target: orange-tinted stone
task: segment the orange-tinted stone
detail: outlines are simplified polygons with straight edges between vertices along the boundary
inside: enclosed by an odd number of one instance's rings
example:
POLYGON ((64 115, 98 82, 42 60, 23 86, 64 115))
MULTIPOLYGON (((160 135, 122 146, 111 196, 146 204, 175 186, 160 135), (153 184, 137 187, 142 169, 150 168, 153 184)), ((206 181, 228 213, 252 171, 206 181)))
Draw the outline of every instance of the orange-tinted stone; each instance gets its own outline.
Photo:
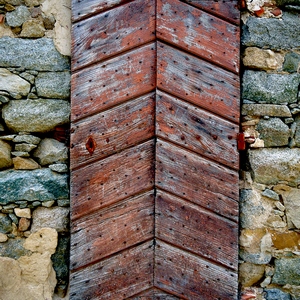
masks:
POLYGON ((19 231, 24 231, 28 230, 28 227, 29 229, 31 222, 30 224, 30 219, 25 218, 21 217, 23 218, 20 218, 19 225, 18 227, 19 231))
POLYGON ((300 248, 299 246, 300 242, 300 234, 296 232, 277 232, 273 231, 271 234, 272 240, 273 243, 275 248, 279 249, 292 248, 300 248))

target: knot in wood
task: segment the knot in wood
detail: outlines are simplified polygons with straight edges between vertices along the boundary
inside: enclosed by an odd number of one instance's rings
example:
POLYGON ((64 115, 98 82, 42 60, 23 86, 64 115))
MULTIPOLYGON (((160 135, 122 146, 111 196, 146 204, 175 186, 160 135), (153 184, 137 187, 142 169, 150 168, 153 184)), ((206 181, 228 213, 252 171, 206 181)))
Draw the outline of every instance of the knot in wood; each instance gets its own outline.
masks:
POLYGON ((88 150, 88 152, 92 155, 95 150, 97 145, 95 141, 92 136, 90 136, 87 141, 85 145, 87 150, 88 150))

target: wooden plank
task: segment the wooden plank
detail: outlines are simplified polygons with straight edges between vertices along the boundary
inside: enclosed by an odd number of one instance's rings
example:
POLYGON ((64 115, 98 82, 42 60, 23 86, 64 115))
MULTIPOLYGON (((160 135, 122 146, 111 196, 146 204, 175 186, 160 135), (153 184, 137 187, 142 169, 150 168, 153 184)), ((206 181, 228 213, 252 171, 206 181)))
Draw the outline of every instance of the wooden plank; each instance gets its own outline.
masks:
POLYGON ((228 21, 234 23, 238 25, 240 24, 240 13, 237 0, 216 1, 212 0, 210 1, 204 0, 183 0, 183 1, 191 4, 201 9, 203 9, 213 14, 223 18, 228 21))
POLYGON ((71 175, 71 194, 74 200, 72 207, 72 221, 104 207, 112 204, 153 187, 154 183, 154 141, 149 141, 135 147, 128 149, 102 160, 73 171, 71 175))
POLYGON ((110 60, 92 66, 73 74, 71 84, 72 99, 71 116, 73 121, 104 110, 128 100, 139 96, 149 92, 155 88, 155 58, 156 48, 155 44, 150 44, 134 50, 128 53, 119 56, 110 60))
POLYGON ((130 198, 103 209, 80 219, 72 223, 71 232, 72 236, 71 245, 71 259, 72 263, 71 268, 79 268, 92 263, 110 255, 147 240, 154 237, 154 222, 153 218, 154 212, 154 196, 153 191, 131 198, 130 198))
POLYGON ((128 0, 72 0, 72 21, 75 22, 83 18, 85 18, 97 13, 99 13, 103 11, 114 7, 120 4, 128 2, 128 0))
POLYGON ((227 168, 205 159, 195 154, 182 149, 164 141, 158 140, 156 146, 156 187, 161 188, 201 206, 230 219, 238 220, 238 201, 239 197, 238 190, 238 173, 227 168))
POLYGON ((165 292, 159 289, 155 288, 152 288, 148 290, 143 292, 138 295, 128 298, 126 299, 131 300, 144 300, 149 299, 154 300, 181 300, 184 298, 180 298, 171 294, 165 292))
POLYGON ((219 300, 230 300, 237 299, 237 292, 238 286, 237 273, 228 270, 228 269, 215 265, 196 256, 179 249, 173 247, 157 239, 157 243, 155 251, 155 277, 154 282, 155 286, 164 290, 175 294, 184 299, 219 300))
POLYGON ((73 26, 73 36, 72 45, 74 49, 72 57, 72 69, 73 71, 86 65, 100 61, 112 56, 149 42, 155 40, 155 9, 154 0, 150 0, 146 2, 143 0, 139 0, 124 5, 82 21, 73 26))
POLYGON ((96 160, 120 151, 125 148, 135 145, 154 136, 154 109, 155 105, 154 100, 155 95, 152 93, 113 108, 109 110, 72 124, 71 129, 71 145, 70 149, 71 163, 71 169, 96 160), (96 144, 93 153, 88 152, 86 144, 91 137, 96 144))
POLYGON ((174 95, 217 114, 236 123, 239 123, 239 100, 240 96, 239 87, 239 76, 200 59, 190 55, 166 45, 158 42, 157 52, 158 58, 157 82, 158 88, 168 92, 174 95))
POLYGON ((235 169, 239 169, 239 154, 237 148, 237 135, 239 131, 239 126, 218 117, 205 111, 162 92, 157 91, 156 118, 156 135, 174 142, 221 163, 235 169))
POLYGON ((71 289, 70 298, 73 300, 91 299, 112 300, 110 299, 118 300, 125 299, 142 291, 149 288, 153 285, 153 261, 154 259, 153 242, 148 242, 124 251, 116 255, 83 269, 81 269, 71 274, 71 289))
POLYGON ((155 224, 156 232, 155 236, 160 239, 179 247, 187 250, 211 260, 213 260, 218 264, 222 264, 226 267, 237 270, 238 266, 238 224, 203 210, 199 207, 164 192, 158 190, 155 203, 156 211, 156 220, 155 224))
POLYGON ((239 45, 240 41, 239 34, 239 27, 236 26, 207 13, 182 2, 178 0, 158 0, 157 27, 157 37, 197 55, 226 68, 238 74, 240 57, 239 52, 239 45))

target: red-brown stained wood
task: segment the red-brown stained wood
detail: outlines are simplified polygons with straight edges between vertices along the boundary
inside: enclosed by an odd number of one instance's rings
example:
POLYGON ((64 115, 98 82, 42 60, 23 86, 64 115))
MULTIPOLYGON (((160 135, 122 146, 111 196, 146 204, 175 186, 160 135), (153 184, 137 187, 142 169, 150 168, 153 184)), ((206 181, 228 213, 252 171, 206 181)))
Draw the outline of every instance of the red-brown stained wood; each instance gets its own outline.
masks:
POLYGON ((110 110, 95 115, 72 124, 71 131, 71 147, 70 151, 71 159, 71 169, 75 168, 112 154, 141 142, 154 136, 154 110, 155 105, 154 101, 155 95, 152 93, 115 107, 110 110), (96 144, 92 155, 87 149, 86 144, 91 137, 96 144))
POLYGON ((71 117, 72 121, 88 116, 107 109, 111 107, 119 104, 129 99, 137 97, 149 92, 155 88, 155 60, 156 44, 150 44, 134 50, 107 61, 100 63, 84 69, 72 75, 72 86, 71 84, 72 98, 71 117))
POLYGON ((238 25, 240 24, 240 14, 238 4, 238 0, 213 1, 201 0, 183 0, 183 1, 191 4, 199 8, 207 11, 210 13, 223 18, 228 21, 234 23, 238 25))
POLYGON ((238 264, 238 224, 204 210, 199 207, 181 199, 164 192, 158 191, 155 202, 156 212, 156 220, 155 224, 156 232, 155 236, 161 240, 192 252, 208 259, 213 260, 218 264, 222 264, 226 267, 237 270, 238 264))
POLYGON ((237 73, 239 70, 239 63, 240 59, 239 54, 239 27, 222 20, 214 16, 177 0, 158 0, 157 26, 157 37, 197 55, 237 73))
POLYGON ((83 18, 85 18, 97 13, 99 13, 105 10, 106 10, 123 3, 128 2, 128 0, 72 0, 72 21, 75 22, 83 18))
POLYGON ((163 90, 219 115, 236 123, 239 121, 239 76, 186 53, 173 48, 162 43, 158 42, 157 50, 158 54, 157 77, 157 82, 158 88, 163 90))
POLYGON ((154 196, 152 191, 133 198, 127 199, 82 218, 72 223, 71 232, 72 236, 71 245, 71 260, 74 262, 70 268, 76 269, 92 263, 112 254, 154 237, 154 222, 153 218, 154 212, 154 196))
POLYGON ((154 184, 154 173, 153 169, 154 157, 154 141, 149 141, 140 145, 128 149, 114 155, 81 168, 72 172, 71 183, 71 190, 72 196, 77 201, 73 201, 72 210, 72 218, 73 222, 80 217, 84 216, 104 207, 141 192, 152 188, 154 184))
POLYGON ((100 0, 72 0, 73 6, 72 76, 71 127, 71 191, 72 201, 70 298, 74 300, 169 299, 233 300, 237 298, 238 174, 238 155, 236 146, 239 118, 239 31, 234 1, 192 0, 192 4, 183 3, 191 0, 100 0))
POLYGON ((201 109, 164 93, 160 91, 157 92, 156 113, 156 135, 174 142, 205 156, 235 169, 239 169, 239 156, 237 148, 237 135, 239 131, 239 126, 235 124, 220 118, 201 109))
POLYGON ((161 290, 156 288, 153 288, 149 290, 143 292, 138 295, 128 298, 128 300, 169 300, 178 300, 183 299, 165 292, 161 290))
POLYGON ((215 265, 208 261, 204 260, 197 256, 180 249, 176 248, 157 239, 157 243, 155 253, 155 274, 154 285, 157 287, 174 294, 183 299, 219 300, 230 300, 237 299, 237 274, 225 268, 215 265))
POLYGON ((72 56, 72 67, 73 71, 86 65, 103 60, 110 56, 120 53, 149 42, 155 39, 155 4, 154 0, 150 0, 146 2, 143 0, 138 0, 124 5, 82 21, 74 25, 72 46, 75 50, 72 56))
POLYGON ((237 220, 238 216, 238 173, 192 153, 182 149, 164 141, 158 140, 156 146, 156 172, 155 177, 156 187, 161 188, 201 206, 230 219, 237 220))
POLYGON ((71 289, 70 298, 73 300, 93 299, 110 300, 119 300, 128 298, 146 289, 149 289, 153 284, 153 262, 154 258, 153 245, 153 241, 149 242, 146 242, 138 246, 124 251, 109 258, 103 260, 98 263, 77 271, 71 274, 71 289))

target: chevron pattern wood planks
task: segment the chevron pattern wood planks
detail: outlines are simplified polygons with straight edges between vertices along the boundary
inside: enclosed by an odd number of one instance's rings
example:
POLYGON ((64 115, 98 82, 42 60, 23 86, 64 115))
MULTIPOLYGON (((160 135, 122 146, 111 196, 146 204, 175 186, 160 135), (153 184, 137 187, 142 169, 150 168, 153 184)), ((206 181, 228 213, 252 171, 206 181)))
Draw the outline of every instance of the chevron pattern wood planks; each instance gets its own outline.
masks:
POLYGON ((239 14, 236 1, 186 0, 137 0, 133 1, 111 0, 73 0, 72 85, 71 170, 72 219, 71 232, 71 299, 205 299, 237 299, 238 229, 238 180, 239 158, 236 139, 239 129, 239 47, 240 43, 239 14))

